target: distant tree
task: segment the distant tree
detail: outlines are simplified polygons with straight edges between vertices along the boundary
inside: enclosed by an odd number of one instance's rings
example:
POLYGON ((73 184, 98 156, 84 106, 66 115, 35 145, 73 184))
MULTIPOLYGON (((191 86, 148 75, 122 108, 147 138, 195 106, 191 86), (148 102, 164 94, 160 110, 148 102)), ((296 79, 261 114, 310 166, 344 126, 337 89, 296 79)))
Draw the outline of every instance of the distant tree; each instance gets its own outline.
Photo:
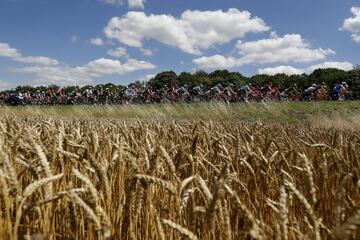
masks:
POLYGON ((31 86, 28 85, 24 86, 19 86, 14 89, 18 92, 28 92, 32 93, 34 92, 34 88, 31 86))
POLYGON ((186 72, 182 72, 178 77, 178 83, 181 85, 187 84, 187 85, 192 87, 192 86, 196 85, 196 81, 197 82, 194 76, 190 73, 186 72))
POLYGON ((47 87, 50 88, 54 90, 55 91, 57 91, 60 87, 59 86, 55 84, 52 84, 47 87))
POLYGON ((205 76, 208 77, 209 75, 206 71, 199 69, 194 73, 195 76, 200 77, 200 76, 205 77, 205 76))
POLYGON ((319 69, 315 70, 312 74, 309 75, 309 79, 310 83, 320 84, 324 82, 327 85, 331 88, 336 84, 343 81, 347 78, 348 73, 342 70, 337 69, 333 68, 330 68, 326 69, 319 69))
POLYGON ((193 75, 193 77, 195 84, 193 85, 197 85, 201 84, 205 86, 206 87, 210 87, 212 84, 211 77, 210 79, 209 74, 202 70, 197 70, 193 75))
POLYGON ((82 93, 83 92, 87 90, 88 89, 93 88, 93 86, 91 85, 86 85, 82 87, 81 88, 82 93))
POLYGON ((75 91, 78 86, 68 86, 64 87, 64 89, 66 93, 70 93, 74 91, 75 91))
POLYGON ((171 71, 167 71, 158 74, 152 79, 149 81, 149 85, 153 88, 155 89, 159 89, 163 87, 165 85, 177 84, 178 83, 177 79, 177 75, 175 72, 171 71))
POLYGON ((111 89, 111 90, 116 89, 116 85, 112 83, 108 83, 104 85, 105 90, 106 88, 111 89))
POLYGON ((142 88, 144 86, 144 82, 136 81, 133 83, 131 83, 127 86, 129 87, 142 88))
POLYGON ((99 84, 94 87, 96 89, 101 89, 99 88, 103 89, 104 88, 104 84, 99 84))
POLYGON ((232 84, 238 87, 244 84, 247 80, 247 78, 237 72, 230 72, 227 70, 218 70, 209 74, 209 76, 211 80, 212 85, 219 84, 219 83, 225 86, 232 84))
POLYGON ((47 86, 41 85, 42 86, 37 86, 34 88, 34 92, 38 92, 36 91, 42 92, 46 92, 48 88, 47 86))
MULTIPOLYGON (((299 75, 293 75, 289 76, 284 74, 277 74, 273 76, 262 74, 258 74, 248 78, 237 72, 230 72, 227 70, 217 70, 210 73, 200 70, 196 71, 195 73, 183 72, 178 76, 174 71, 165 71, 158 74, 153 78, 149 80, 146 84, 156 89, 160 89, 166 85, 176 84, 181 85, 187 84, 189 88, 190 88, 196 85, 202 84, 207 88, 211 87, 219 83, 225 86, 229 85, 231 83, 238 87, 249 82, 256 86, 262 86, 266 83, 270 82, 275 86, 285 89, 296 84, 299 90, 303 91, 312 84, 319 84, 324 83, 330 91, 334 85, 341 82, 346 81, 353 93, 353 98, 360 99, 360 65, 355 65, 353 70, 349 71, 345 71, 333 68, 323 69, 318 69, 309 75, 305 74, 299 75)), ((46 92, 49 86, 18 86, 15 90, 19 92, 28 92, 32 93, 38 91, 44 91, 46 92)), ((109 83, 107 84, 100 84, 94 87, 97 88, 109 88, 115 90, 123 90, 125 86, 109 83)), ((136 81, 128 86, 142 87, 145 82, 136 81)), ((65 86, 65 91, 69 93, 75 90, 77 86, 65 86)), ((91 87, 90 85, 81 87, 81 91, 91 87)), ((56 89, 59 87, 55 85, 49 85, 56 89)))
POLYGON ((229 74, 229 71, 227 70, 217 70, 209 74, 209 77, 212 78, 219 78, 226 79, 229 74))
POLYGON ((244 77, 244 76, 237 72, 230 72, 226 78, 226 83, 231 83, 235 85, 236 87, 240 87, 240 86, 245 84, 247 82, 248 78, 244 77))
POLYGON ((126 86, 121 85, 117 85, 116 88, 117 90, 121 91, 126 88, 124 87, 126 86))
POLYGON ((353 98, 358 99, 360 99, 360 69, 355 69, 353 70, 348 72, 348 75, 346 79, 345 80, 348 84, 352 92, 353 98))
POLYGON ((250 83, 252 83, 252 85, 259 86, 263 86, 265 83, 272 82, 273 76, 271 76, 263 74, 260 74, 252 76, 249 80, 250 83))

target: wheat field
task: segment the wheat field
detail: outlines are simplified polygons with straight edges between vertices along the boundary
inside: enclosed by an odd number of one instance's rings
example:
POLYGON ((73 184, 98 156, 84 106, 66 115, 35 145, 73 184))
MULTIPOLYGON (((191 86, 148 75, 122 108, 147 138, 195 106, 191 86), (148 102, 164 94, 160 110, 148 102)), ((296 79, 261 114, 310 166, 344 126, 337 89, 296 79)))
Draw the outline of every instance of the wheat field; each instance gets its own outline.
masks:
POLYGON ((42 114, 32 116, 4 114, 0 119, 0 184, 1 192, 0 239, 280 239, 360 239, 360 209, 360 132, 353 130, 339 130, 332 128, 314 127, 305 122, 288 124, 257 122, 169 119, 85 119, 70 117, 59 118, 42 114))

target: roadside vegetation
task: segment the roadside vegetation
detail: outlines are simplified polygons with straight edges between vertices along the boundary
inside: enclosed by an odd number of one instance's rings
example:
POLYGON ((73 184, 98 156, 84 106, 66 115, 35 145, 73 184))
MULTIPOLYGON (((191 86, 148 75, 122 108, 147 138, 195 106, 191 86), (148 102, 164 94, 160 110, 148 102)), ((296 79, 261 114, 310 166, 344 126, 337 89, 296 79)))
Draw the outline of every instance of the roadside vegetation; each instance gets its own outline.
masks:
POLYGON ((360 117, 360 101, 330 101, 328 102, 287 102, 279 103, 275 102, 263 103, 218 104, 212 103, 188 104, 159 104, 137 105, 104 105, 90 106, 86 105, 80 106, 55 106, 51 107, 45 106, 0 107, 0 114, 14 116, 45 116, 57 118, 98 119, 124 120, 129 119, 152 120, 189 120, 236 121, 246 121, 250 122, 259 121, 273 123, 277 122, 286 123, 315 123, 319 126, 327 126, 321 123, 330 123, 334 121, 342 121, 344 126, 349 123, 353 123, 347 127, 356 126, 357 121, 360 117), (321 122, 316 121, 321 118, 321 122))

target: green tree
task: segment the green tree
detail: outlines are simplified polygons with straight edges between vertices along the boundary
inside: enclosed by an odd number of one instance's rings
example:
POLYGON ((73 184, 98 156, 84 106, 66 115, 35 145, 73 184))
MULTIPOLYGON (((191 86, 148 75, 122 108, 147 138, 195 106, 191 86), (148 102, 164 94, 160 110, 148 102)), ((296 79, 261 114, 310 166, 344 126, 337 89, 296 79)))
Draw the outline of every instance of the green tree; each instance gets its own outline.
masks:
POLYGON ((345 81, 347 82, 349 86, 352 93, 353 98, 358 99, 360 99, 360 69, 355 69, 353 70, 348 72, 348 75, 345 81))
POLYGON ((177 78, 177 74, 175 72, 171 71, 167 71, 158 74, 152 79, 149 81, 149 85, 154 89, 160 89, 164 86, 167 85, 176 84, 174 83, 178 84, 177 78))
POLYGON ((143 87, 144 86, 144 82, 136 81, 134 82, 129 84, 128 87, 133 87, 138 88, 138 89, 143 87))

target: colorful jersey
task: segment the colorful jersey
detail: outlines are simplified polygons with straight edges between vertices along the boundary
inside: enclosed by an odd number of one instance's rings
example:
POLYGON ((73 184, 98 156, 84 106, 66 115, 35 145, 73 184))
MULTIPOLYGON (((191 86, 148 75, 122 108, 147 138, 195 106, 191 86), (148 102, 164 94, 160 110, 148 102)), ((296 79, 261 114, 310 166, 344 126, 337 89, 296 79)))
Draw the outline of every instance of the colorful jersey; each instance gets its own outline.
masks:
POLYGON ((184 93, 188 90, 183 86, 179 88, 178 91, 180 93, 184 93))
POLYGON ((239 89, 243 90, 241 91, 246 91, 247 92, 251 90, 251 89, 249 85, 245 85, 239 89))
POLYGON ((288 94, 292 89, 292 87, 290 87, 286 89, 283 91, 284 94, 288 94))
POLYGON ((338 84, 333 88, 335 89, 333 89, 335 93, 340 93, 343 87, 342 84, 338 84))
POLYGON ((199 86, 195 86, 193 89, 194 92, 201 92, 202 90, 203 89, 199 86))
POLYGON ((210 91, 213 92, 219 92, 220 90, 218 86, 215 86, 211 88, 210 91))
POLYGON ((305 92, 310 93, 311 93, 315 91, 315 87, 312 86, 308 88, 305 90, 305 92))
POLYGON ((229 86, 228 86, 224 88, 226 89, 224 90, 231 92, 233 91, 231 87, 229 86))

